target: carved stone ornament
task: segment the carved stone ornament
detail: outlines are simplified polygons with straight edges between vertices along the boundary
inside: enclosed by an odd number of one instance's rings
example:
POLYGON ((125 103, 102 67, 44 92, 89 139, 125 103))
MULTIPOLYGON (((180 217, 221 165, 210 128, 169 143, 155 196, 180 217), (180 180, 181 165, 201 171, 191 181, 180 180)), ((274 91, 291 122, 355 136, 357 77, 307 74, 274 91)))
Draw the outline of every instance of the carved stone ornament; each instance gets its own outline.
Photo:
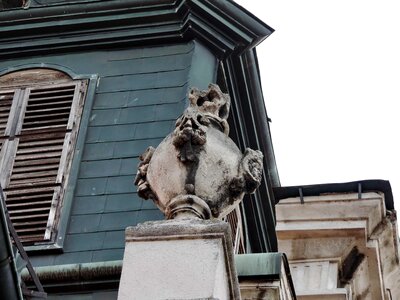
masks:
POLYGON ((210 83, 208 90, 202 91, 192 89, 189 94, 189 106, 177 121, 175 130, 164 139, 156 149, 149 147, 141 156, 135 183, 138 187, 138 195, 145 199, 152 199, 168 219, 191 218, 211 219, 224 217, 236 207, 242 199, 245 193, 253 193, 260 184, 262 173, 263 156, 261 152, 247 148, 243 154, 228 136, 229 128, 227 121, 230 105, 230 98, 227 94, 223 94, 218 86, 210 83))

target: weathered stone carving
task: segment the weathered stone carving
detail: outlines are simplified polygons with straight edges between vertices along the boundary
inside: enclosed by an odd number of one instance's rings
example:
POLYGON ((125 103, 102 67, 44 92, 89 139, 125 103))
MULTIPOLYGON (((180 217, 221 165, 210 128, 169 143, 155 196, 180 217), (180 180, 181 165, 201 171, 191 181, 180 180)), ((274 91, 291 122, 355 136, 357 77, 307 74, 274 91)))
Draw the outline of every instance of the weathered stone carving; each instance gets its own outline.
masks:
POLYGON ((149 147, 141 157, 135 182, 138 187, 138 195, 146 199, 152 199, 168 219, 179 218, 199 218, 203 219, 222 218, 235 208, 242 199, 245 193, 253 193, 259 185, 262 177, 262 164, 263 156, 261 152, 247 148, 243 154, 228 136, 229 128, 227 121, 230 105, 230 99, 227 94, 223 94, 217 85, 210 84, 208 90, 202 91, 193 88, 189 94, 190 105, 177 121, 175 130, 163 140, 157 148, 149 147))
POLYGON ((155 197, 147 181, 146 176, 149 163, 153 154, 155 150, 154 148, 150 146, 147 149, 139 158, 141 161, 138 166, 138 169, 135 181, 135 184, 139 187, 137 188, 139 196, 145 199, 155 199, 155 197))

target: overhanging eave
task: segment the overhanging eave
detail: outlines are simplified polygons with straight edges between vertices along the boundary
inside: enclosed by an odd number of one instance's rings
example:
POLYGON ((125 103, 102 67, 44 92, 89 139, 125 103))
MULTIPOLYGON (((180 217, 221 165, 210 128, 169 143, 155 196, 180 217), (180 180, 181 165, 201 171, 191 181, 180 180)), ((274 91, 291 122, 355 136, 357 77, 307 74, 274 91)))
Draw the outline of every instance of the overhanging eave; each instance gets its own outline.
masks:
POLYGON ((50 49, 57 51, 88 49, 94 46, 103 48, 147 43, 174 42, 196 38, 200 39, 220 56, 225 56, 230 53, 234 52, 239 54, 247 49, 254 47, 273 32, 271 28, 232 1, 192 0, 153 0, 147 1, 135 0, 125 1, 85 1, 66 3, 62 5, 48 5, 9 10, 0 12, 0 57, 7 57, 37 54, 42 54, 50 49))

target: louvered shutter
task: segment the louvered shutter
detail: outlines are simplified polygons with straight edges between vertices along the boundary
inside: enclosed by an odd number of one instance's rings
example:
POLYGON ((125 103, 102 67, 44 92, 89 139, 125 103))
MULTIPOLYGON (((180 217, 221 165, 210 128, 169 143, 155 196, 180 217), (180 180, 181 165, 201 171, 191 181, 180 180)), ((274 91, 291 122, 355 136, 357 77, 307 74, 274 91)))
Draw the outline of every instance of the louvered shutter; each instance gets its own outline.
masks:
POLYGON ((21 241, 26 244, 49 241, 54 233, 58 214, 59 203, 62 196, 66 173, 68 166, 68 159, 71 155, 73 144, 72 140, 76 134, 77 130, 73 130, 79 122, 80 110, 83 104, 83 82, 71 82, 67 84, 52 85, 24 89, 21 104, 21 109, 15 130, 15 138, 9 142, 15 144, 9 147, 14 149, 14 153, 10 150, 7 155, 13 157, 10 168, 10 175, 5 189, 6 203, 12 221, 21 241))
POLYGON ((8 120, 11 107, 14 95, 14 91, 3 91, 5 92, 0 92, 0 152, 2 157, 3 155, 4 150, 2 150, 5 142, 6 137, 5 136, 8 120))
POLYGON ((236 207, 233 211, 226 216, 226 220, 229 224, 231 229, 232 235, 233 245, 235 255, 236 254, 243 254, 245 253, 244 240, 242 224, 241 212, 239 207, 236 207))
POLYGON ((10 90, 8 91, 0 91, 0 134, 1 144, 3 144, 4 138, 6 134, 6 130, 10 112, 15 92, 14 90, 10 90))
POLYGON ((10 162, 8 155, 13 153, 12 149, 14 142, 10 140, 10 134, 12 137, 12 130, 15 129, 16 123, 18 116, 16 112, 17 110, 19 98, 21 95, 21 90, 19 89, 11 90, 1 90, 0 93, 0 183, 2 187, 5 187, 9 176, 10 162))

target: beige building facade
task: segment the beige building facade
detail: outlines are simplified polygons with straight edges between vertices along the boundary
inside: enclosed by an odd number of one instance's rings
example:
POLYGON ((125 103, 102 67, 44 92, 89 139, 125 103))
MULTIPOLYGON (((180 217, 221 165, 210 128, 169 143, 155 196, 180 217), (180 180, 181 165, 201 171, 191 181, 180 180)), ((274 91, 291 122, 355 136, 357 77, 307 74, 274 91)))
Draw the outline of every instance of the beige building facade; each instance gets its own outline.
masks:
MULTIPOLYGON (((324 194, 324 185, 321 186, 309 196, 288 197, 280 200, 276 206, 278 246, 280 252, 286 253, 289 260, 292 277, 298 299, 383 299, 387 300, 400 299, 399 237, 395 212, 393 208, 392 196, 391 192, 384 188, 375 191, 341 192, 335 193, 331 191, 324 194)), ((375 184, 378 188, 382 187, 382 181, 370 181, 365 184, 375 184)), ((347 184, 337 184, 338 190, 347 184)), ((362 182, 357 183, 362 186, 362 182)))

